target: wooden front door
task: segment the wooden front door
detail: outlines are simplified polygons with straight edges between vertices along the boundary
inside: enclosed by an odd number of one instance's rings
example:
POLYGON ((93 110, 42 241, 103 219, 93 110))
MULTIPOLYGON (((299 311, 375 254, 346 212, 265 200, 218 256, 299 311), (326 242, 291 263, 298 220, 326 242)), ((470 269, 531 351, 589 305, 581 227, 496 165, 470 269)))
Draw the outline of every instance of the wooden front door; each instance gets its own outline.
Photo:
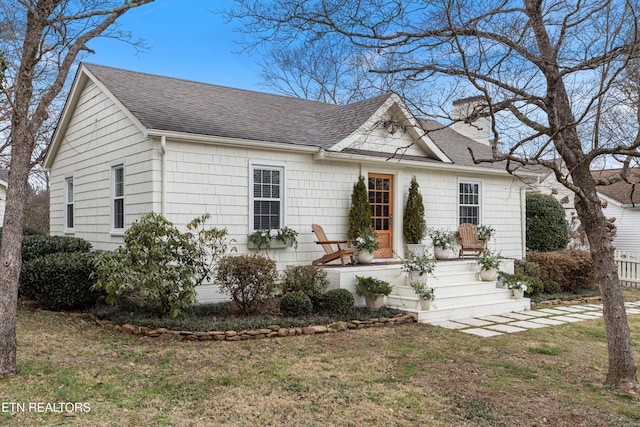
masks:
POLYGON ((393 199, 393 176, 386 174, 376 174, 370 173, 368 176, 368 194, 371 207, 371 214, 374 228, 378 236, 379 249, 374 253, 374 257, 382 258, 387 257, 392 257, 393 253, 392 245, 393 239, 392 231, 393 199))

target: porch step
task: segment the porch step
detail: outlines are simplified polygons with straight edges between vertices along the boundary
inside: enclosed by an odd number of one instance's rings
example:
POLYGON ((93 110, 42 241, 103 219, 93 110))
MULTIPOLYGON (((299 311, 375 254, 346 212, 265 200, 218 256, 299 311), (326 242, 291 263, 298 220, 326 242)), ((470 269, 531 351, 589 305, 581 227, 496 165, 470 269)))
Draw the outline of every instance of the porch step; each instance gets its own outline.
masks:
MULTIPOLYGON (((484 292, 477 292, 447 296, 439 295, 438 288, 436 288, 434 301, 437 306, 443 309, 453 307, 473 305, 475 304, 486 305, 492 304, 499 301, 512 300, 512 295, 511 291, 504 289, 494 289, 484 292)), ((416 295, 406 296, 401 296, 392 294, 387 297, 387 304, 392 307, 406 306, 408 300, 410 305, 415 303, 418 299, 416 295)))
POLYGON ((530 309, 530 298, 524 298, 519 300, 513 299, 501 300, 486 304, 475 303, 450 307, 443 307, 439 306, 437 300, 433 302, 430 311, 423 311, 419 309, 415 302, 413 308, 408 306, 400 309, 414 315, 419 323, 431 323, 443 321, 452 321, 494 315, 499 315, 514 312, 525 311, 530 309))
MULTIPOLYGON (((437 299, 444 298, 489 293, 496 290, 496 282, 478 281, 463 281, 456 283, 448 283, 442 284, 439 280, 436 284, 432 281, 428 281, 427 284, 435 290, 435 295, 437 299)), ((396 295, 400 297, 410 297, 415 296, 414 289, 408 285, 395 285, 391 294, 392 295, 396 295)))

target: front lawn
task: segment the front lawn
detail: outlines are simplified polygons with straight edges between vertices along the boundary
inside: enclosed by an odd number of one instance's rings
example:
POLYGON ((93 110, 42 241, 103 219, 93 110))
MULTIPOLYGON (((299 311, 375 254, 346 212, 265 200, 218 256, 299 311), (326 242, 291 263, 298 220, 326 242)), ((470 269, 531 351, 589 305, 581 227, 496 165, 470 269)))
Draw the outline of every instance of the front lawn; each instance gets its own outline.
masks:
MULTIPOLYGON (((1 425, 110 425, 252 426, 272 425, 339 426, 382 425, 395 426, 535 426, 625 426, 640 425, 640 399, 602 386, 606 373, 607 353, 603 319, 585 321, 489 338, 480 338, 453 330, 417 324, 315 335, 234 342, 162 342, 153 338, 128 335, 65 315, 20 310, 18 320, 18 378, 0 381, 0 401, 4 403, 53 402, 87 403, 91 412, 75 412, 72 416, 50 412, 0 412, 1 425)), ((640 315, 630 315, 629 321, 634 344, 640 340, 640 315)), ((640 301, 640 291, 624 289, 627 300, 640 301)), ((640 360, 640 349, 635 344, 636 360, 640 360)))

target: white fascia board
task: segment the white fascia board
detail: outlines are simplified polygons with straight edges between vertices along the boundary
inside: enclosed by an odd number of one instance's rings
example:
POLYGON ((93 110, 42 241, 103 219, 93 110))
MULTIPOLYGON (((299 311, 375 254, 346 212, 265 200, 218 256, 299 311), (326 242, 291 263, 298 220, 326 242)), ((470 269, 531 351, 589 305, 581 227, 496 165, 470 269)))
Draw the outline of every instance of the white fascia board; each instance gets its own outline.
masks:
POLYGON ((321 152, 323 150, 316 146, 307 146, 285 143, 235 138, 204 135, 154 129, 149 129, 144 135, 151 138, 165 136, 167 140, 174 140, 179 141, 231 146, 249 148, 258 148, 267 150, 291 152, 313 153, 314 154, 321 152))
POLYGON ((46 171, 50 170, 54 158, 59 148, 68 125, 72 117, 79 99, 88 81, 91 80, 117 107, 121 111, 127 116, 142 133, 146 133, 146 128, 137 118, 133 113, 129 110, 112 94, 110 90, 91 73, 84 64, 81 64, 77 73, 69 95, 55 131, 48 151, 43 162, 42 168, 46 171))
POLYGON ((446 163, 454 163, 425 133, 418 132, 422 129, 414 115, 412 114, 398 95, 393 92, 389 97, 367 121, 360 126, 351 134, 328 149, 334 152, 341 151, 355 143, 361 136, 367 132, 371 132, 376 124, 380 122, 386 113, 396 104, 402 112, 405 120, 410 123, 408 129, 418 145, 425 153, 433 155, 436 159, 446 163))

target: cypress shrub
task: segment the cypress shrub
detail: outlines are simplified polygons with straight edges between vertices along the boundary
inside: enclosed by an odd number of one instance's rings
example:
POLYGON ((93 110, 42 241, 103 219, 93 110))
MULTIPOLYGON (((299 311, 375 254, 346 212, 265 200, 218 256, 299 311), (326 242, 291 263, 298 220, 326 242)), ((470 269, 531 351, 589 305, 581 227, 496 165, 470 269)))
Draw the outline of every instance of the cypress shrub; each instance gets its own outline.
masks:
POLYGON ((547 252, 551 251, 564 250, 568 243, 568 226, 562 206, 553 196, 535 193, 533 194, 528 194, 526 198, 526 245, 529 251, 547 252))
POLYGON ((367 186, 364 177, 360 175, 356 184, 354 184, 351 200, 351 206, 349 214, 349 220, 348 239, 353 240, 362 235, 364 231, 372 229, 371 207, 370 205, 367 186))
POLYGON ((411 181, 404 213, 403 216, 403 233, 407 244, 419 244, 425 236, 427 231, 426 227, 425 212, 423 200, 422 196, 419 191, 419 185, 415 176, 414 176, 411 181))

